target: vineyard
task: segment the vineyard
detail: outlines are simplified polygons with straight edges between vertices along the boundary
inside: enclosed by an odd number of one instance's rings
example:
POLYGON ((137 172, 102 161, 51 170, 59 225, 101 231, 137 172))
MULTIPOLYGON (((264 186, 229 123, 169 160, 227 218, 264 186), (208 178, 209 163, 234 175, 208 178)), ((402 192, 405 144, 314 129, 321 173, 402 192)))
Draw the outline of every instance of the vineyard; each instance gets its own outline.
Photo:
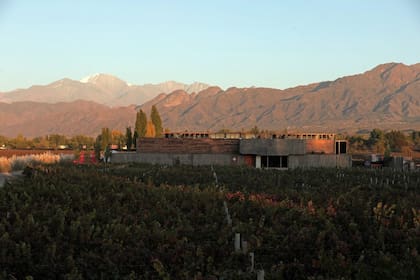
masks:
POLYGON ((392 170, 332 169, 290 170, 286 171, 253 169, 242 167, 205 167, 133 165, 81 166, 58 164, 26 168, 24 177, 9 183, 0 189, 0 279, 106 279, 349 279, 420 279, 420 174, 392 170))

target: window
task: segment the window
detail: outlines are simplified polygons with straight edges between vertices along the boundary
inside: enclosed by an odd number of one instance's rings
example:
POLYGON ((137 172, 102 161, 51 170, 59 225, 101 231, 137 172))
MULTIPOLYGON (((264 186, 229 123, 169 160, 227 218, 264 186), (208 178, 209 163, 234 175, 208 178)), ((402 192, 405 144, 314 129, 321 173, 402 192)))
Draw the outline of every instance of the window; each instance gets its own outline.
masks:
POLYGON ((261 167, 264 168, 287 168, 288 166, 288 157, 286 156, 262 156, 261 159, 261 167))

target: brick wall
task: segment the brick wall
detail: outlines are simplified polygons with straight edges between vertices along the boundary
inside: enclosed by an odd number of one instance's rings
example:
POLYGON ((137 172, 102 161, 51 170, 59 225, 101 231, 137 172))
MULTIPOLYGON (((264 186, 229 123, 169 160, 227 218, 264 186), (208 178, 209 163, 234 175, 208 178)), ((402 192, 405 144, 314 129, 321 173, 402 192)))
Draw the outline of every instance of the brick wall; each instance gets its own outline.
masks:
POLYGON ((333 139, 306 139, 306 152, 307 154, 316 153, 335 154, 335 140, 333 139))
POLYGON ((239 139, 211 139, 207 138, 203 139, 174 138, 142 138, 138 140, 137 147, 137 153, 161 153, 184 154, 239 154, 239 139))

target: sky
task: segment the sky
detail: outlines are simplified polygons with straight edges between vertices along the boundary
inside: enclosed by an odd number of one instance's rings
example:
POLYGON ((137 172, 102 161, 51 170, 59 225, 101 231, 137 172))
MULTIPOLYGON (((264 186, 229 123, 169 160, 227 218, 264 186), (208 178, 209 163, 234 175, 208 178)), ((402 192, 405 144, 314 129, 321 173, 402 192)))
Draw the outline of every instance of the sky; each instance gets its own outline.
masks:
POLYGON ((132 84, 158 83, 171 80, 187 83, 198 81, 227 88, 233 86, 241 87, 258 86, 284 89, 294 86, 335 79, 340 77, 364 72, 382 63, 401 62, 408 65, 420 62, 420 0, 260 0, 155 0, 151 1, 141 0, 0 0, 0 91, 7 91, 18 88, 47 84, 63 78, 79 79, 95 73, 106 73, 114 75, 132 84))

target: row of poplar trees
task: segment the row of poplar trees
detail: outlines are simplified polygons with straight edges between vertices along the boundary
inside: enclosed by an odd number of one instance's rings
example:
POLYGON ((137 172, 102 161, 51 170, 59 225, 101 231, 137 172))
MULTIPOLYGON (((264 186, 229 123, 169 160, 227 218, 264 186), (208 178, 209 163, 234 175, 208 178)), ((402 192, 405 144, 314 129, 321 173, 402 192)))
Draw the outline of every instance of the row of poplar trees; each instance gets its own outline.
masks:
POLYGON ((131 127, 127 127, 126 132, 127 148, 132 146, 136 147, 136 143, 138 138, 149 137, 163 137, 163 132, 162 121, 159 112, 154 104, 151 109, 150 120, 148 120, 145 112, 141 109, 137 112, 135 124, 134 133, 131 132, 131 127))

